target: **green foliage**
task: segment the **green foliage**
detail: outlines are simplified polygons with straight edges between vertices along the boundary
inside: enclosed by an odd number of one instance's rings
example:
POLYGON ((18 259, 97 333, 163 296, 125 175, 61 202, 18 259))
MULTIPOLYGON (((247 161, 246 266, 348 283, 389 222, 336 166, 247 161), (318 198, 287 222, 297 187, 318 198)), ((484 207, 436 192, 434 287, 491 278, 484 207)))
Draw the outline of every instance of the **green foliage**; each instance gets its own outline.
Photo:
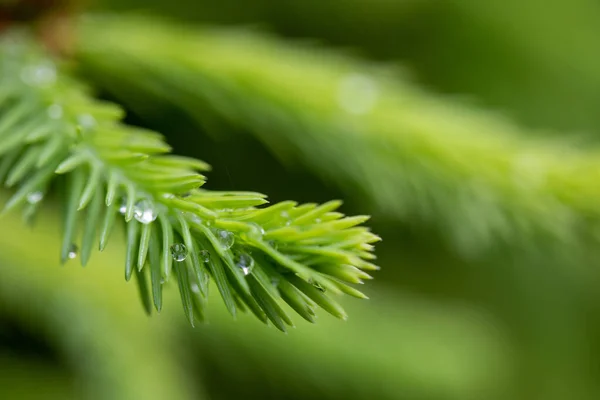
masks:
POLYGON ((196 29, 143 17, 95 17, 86 18, 82 26, 82 38, 78 51, 85 72, 90 73, 109 90, 133 108, 137 98, 130 93, 165 99, 179 106, 202 124, 206 115, 217 114, 232 124, 248 129, 287 162, 294 160, 308 165, 317 173, 368 200, 379 213, 400 221, 423 223, 433 226, 460 251, 471 257, 506 243, 516 249, 525 241, 531 242, 527 250, 538 251, 535 242, 571 244, 598 239, 588 233, 598 227, 599 212, 596 204, 600 194, 597 184, 599 152, 596 148, 585 149, 565 140, 543 140, 499 116, 439 99, 414 87, 380 67, 334 53, 299 45, 295 47, 271 37, 247 31, 234 32, 230 29, 196 29), (142 71, 149 79, 134 79, 142 71), (120 62, 111 61, 116 54, 120 62))
MULTIPOLYGON (((210 323, 194 330, 182 329, 185 320, 177 312, 164 312, 157 318, 146 318, 139 310, 134 293, 111 266, 121 263, 123 245, 117 241, 91 260, 88 268, 57 268, 53 250, 60 244, 53 227, 60 220, 52 212, 39 214, 37 228, 31 232, 22 226, 16 213, 5 216, 0 233, 0 252, 3 261, 0 267, 0 303, 20 321, 30 319, 35 333, 57 337, 53 348, 75 365, 91 366, 75 369, 73 373, 84 392, 57 398, 130 399, 146 398, 205 399, 247 397, 251 398, 398 399, 398 393, 410 393, 420 399, 457 400, 479 400, 494 388, 506 388, 511 354, 504 354, 506 337, 485 312, 471 310, 466 304, 447 304, 380 285, 370 302, 345 301, 350 317, 344 324, 320 314, 315 326, 297 320, 298 328, 283 336, 273 329, 265 329, 249 317, 233 320, 222 304, 217 304, 219 293, 210 292, 210 323), (206 395, 197 386, 214 388, 218 393, 206 395), (31 251, 31 243, 36 243, 35 251, 31 251), (23 296, 24 291, 36 296, 23 296)), ((0 376, 0 395, 15 384, 14 370, 0 376)), ((175 290, 165 290, 165 306, 177 305, 178 296, 175 290)), ((24 374, 29 388, 37 370, 25 370, 24 374)), ((52 364, 44 369, 68 374, 52 364)), ((176 286, 176 282, 168 282, 167 287, 176 286)))
MULTIPOLYGON (((170 281, 152 287, 152 280, 162 280, 163 249, 187 239, 174 230, 181 222, 170 214, 166 230, 158 219, 147 232, 141 224, 127 225, 117 209, 116 217, 106 219, 105 207, 92 196, 76 226, 75 235, 83 259, 87 213, 96 204, 100 209, 97 241, 106 250, 94 253, 83 269, 72 259, 66 268, 57 268, 58 231, 65 183, 75 178, 70 172, 53 179, 40 212, 35 213, 37 192, 24 207, 25 218, 36 218, 36 228, 28 232, 15 211, 0 219, 0 336, 0 398, 31 398, 41 386, 47 398, 201 398, 430 399, 434 400, 525 399, 599 399, 597 361, 600 356, 597 187, 598 155, 596 137, 600 95, 596 51, 599 3, 592 0, 508 1, 503 2, 396 0, 287 1, 198 0, 112 0, 120 8, 152 8, 157 15, 178 14, 173 22, 120 15, 87 17, 79 30, 54 32, 77 43, 67 65, 59 68, 66 79, 70 65, 94 87, 133 112, 129 120, 168 134, 168 142, 188 156, 204 158, 216 170, 205 187, 257 189, 278 200, 338 198, 343 191, 348 213, 372 211, 372 223, 387 238, 376 250, 386 278, 374 283, 372 301, 339 300, 351 317, 344 325, 317 310, 317 326, 302 330, 305 321, 289 313, 299 328, 284 336, 244 315, 234 320, 227 308, 244 306, 242 296, 227 296, 227 306, 218 290, 236 294, 223 261, 211 276, 209 299, 195 296, 186 263, 173 263, 170 281), (143 303, 150 308, 163 289, 161 308, 172 309, 183 297, 187 313, 167 312, 149 319, 138 309, 137 284, 147 293, 143 303), (418 80, 416 85, 370 61, 360 61, 365 56, 402 60, 418 80), (123 283, 122 271, 128 232, 141 247, 129 247, 128 263, 133 282, 123 283), (212 322, 199 329, 181 329, 191 311, 212 322), (516 117, 520 126, 477 108, 478 103, 516 117), (585 149, 566 130, 589 132, 585 149), (359 50, 361 58, 332 49, 340 45, 359 50), (239 27, 243 24, 265 27, 273 36, 239 27), (289 37, 314 38, 328 46, 301 43, 289 37), (559 130, 553 133, 526 128, 526 124, 559 130), (69 394, 68 381, 76 381, 78 394, 69 394), (143 254, 147 261, 140 275, 136 267, 143 254), (226 24, 216 29, 202 24, 226 24)), ((308 321, 315 318, 305 306, 306 295, 295 296, 293 279, 279 282, 279 295, 308 321)), ((255 282, 246 277, 255 304, 277 315, 272 324, 286 325, 286 319, 255 282)), ((346 269, 336 264, 319 268, 321 273, 346 269)), ((15 191, 0 188, 0 205, 15 191)), ((120 187, 113 204, 120 209, 124 187, 120 187)), ((73 170, 91 177, 86 163, 73 170)), ((322 294, 319 283, 311 288, 314 299, 322 294)), ((247 269, 250 261, 241 255, 236 260, 247 269)), ((192 229, 193 240, 203 241, 203 234, 192 229)), ((100 185, 103 198, 108 185, 104 178, 100 185)), ((99 8, 110 0, 93 2, 99 8)))
POLYGON ((54 183, 64 188, 62 263, 74 257, 79 247, 81 264, 86 265, 96 245, 103 250, 117 221, 126 221, 127 243, 124 278, 135 277, 145 309, 150 312, 153 304, 159 312, 162 307, 162 285, 175 275, 177 280, 185 313, 190 323, 204 318, 210 276, 214 281, 229 311, 234 317, 238 311, 249 310, 265 323, 269 321, 283 332, 293 322, 280 304, 281 298, 304 318, 313 321, 315 307, 319 306, 340 319, 346 314, 331 296, 344 293, 357 297, 365 297, 350 285, 372 278, 364 271, 376 270, 371 252, 378 237, 361 225, 368 217, 347 217, 336 211, 341 203, 334 201, 320 205, 288 201, 265 207, 266 196, 251 192, 219 192, 202 189, 205 179, 200 173, 209 170, 208 165, 198 160, 169 154, 170 148, 158 133, 120 123, 123 113, 121 107, 93 99, 87 86, 70 74, 67 67, 50 58, 21 31, 4 37, 0 49, 0 181, 16 191, 4 206, 4 213, 23 206, 26 219, 33 219, 42 198, 54 183))

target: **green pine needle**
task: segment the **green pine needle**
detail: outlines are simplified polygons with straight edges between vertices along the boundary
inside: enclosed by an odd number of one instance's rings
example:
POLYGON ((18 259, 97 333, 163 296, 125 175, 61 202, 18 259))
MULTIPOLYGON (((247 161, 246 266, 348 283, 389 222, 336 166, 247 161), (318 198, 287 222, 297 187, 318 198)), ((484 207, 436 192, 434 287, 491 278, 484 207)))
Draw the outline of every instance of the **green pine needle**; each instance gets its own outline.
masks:
MULTIPOLYGON (((207 116, 218 115, 223 126, 235 125, 254 135, 286 162, 300 162, 347 191, 363 198, 374 210, 392 220, 429 226, 463 255, 472 258, 507 250, 524 260, 533 253, 559 247, 574 256, 580 253, 579 244, 590 241, 598 244, 596 232, 600 226, 598 176, 600 152, 596 146, 584 148, 566 139, 548 140, 497 115, 426 92, 401 77, 392 69, 327 49, 299 44, 248 30, 191 26, 154 17, 93 15, 82 20, 80 33, 82 38, 76 52, 83 69, 118 98, 134 108, 139 95, 158 102, 165 99, 205 125, 207 116), (116 53, 119 63, 111 62, 116 53)), ((294 232, 284 227, 272 227, 270 238, 292 235, 306 242, 297 250, 334 259, 337 251, 329 247, 316 249, 306 245, 307 239, 320 246, 320 237, 307 238, 303 232, 294 232)), ((207 131, 217 134, 228 134, 212 128, 213 124, 207 124, 207 131)), ((370 252, 370 247, 357 244, 363 251, 370 252)), ((362 258, 367 254, 355 252, 354 257, 362 258)), ((342 226, 330 222, 320 226, 342 226)))
POLYGON ((293 323, 281 301, 286 303, 304 319, 313 322, 317 305, 338 318, 347 316, 331 295, 346 293, 362 299, 366 296, 349 286, 372 278, 365 271, 378 269, 372 262, 372 243, 381 239, 361 225, 368 217, 347 217, 335 211, 342 203, 334 201, 321 205, 311 204, 299 205, 290 201, 268 206, 266 196, 251 192, 219 192, 202 189, 205 179, 201 173, 210 169, 203 161, 169 154, 170 148, 158 133, 122 124, 123 110, 115 105, 93 99, 87 86, 69 74, 68 69, 50 58, 23 31, 4 35, 0 48, 0 182, 16 190, 5 205, 3 213, 22 208, 27 221, 33 217, 41 200, 56 182, 64 189, 62 263, 66 262, 78 253, 81 264, 86 265, 97 245, 101 251, 107 246, 112 231, 119 221, 126 223, 125 279, 135 278, 145 310, 150 314, 152 306, 161 311, 163 285, 175 274, 185 314, 191 324, 205 318, 209 281, 212 277, 231 315, 248 309, 264 322, 269 321, 282 332, 293 323))

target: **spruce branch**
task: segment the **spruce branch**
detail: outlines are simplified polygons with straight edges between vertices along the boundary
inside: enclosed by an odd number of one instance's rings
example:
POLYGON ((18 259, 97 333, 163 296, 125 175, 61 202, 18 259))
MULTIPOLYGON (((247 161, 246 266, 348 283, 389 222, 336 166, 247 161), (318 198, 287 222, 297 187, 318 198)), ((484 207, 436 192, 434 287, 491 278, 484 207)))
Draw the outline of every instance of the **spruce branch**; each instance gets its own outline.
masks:
POLYGON ((366 297, 350 285, 371 278, 366 271, 375 270, 372 244, 380 239, 365 227, 359 227, 368 217, 347 217, 336 211, 341 202, 299 205, 291 200, 266 207, 266 196, 252 192, 223 192, 204 190, 204 172, 210 169, 203 161, 169 154, 170 148, 159 133, 122 124, 123 110, 115 104, 94 100, 88 87, 69 72, 68 66, 52 59, 22 31, 3 35, 0 49, 0 182, 16 191, 5 205, 3 213, 22 207, 27 220, 34 216, 43 198, 55 182, 64 183, 64 228, 61 252, 62 263, 80 254, 81 265, 86 265, 95 247, 104 248, 117 221, 125 221, 127 242, 124 278, 135 277, 146 312, 162 309, 162 286, 175 274, 185 314, 191 324, 204 318, 210 278, 214 280, 229 312, 235 316, 238 311, 249 310, 265 323, 269 321, 283 332, 293 322, 281 304, 281 299, 306 320, 313 322, 317 305, 340 319, 347 316, 331 295, 344 293, 361 298, 366 297))
POLYGON ((572 141, 544 139, 494 114, 450 102, 421 90, 402 79, 390 69, 312 46, 295 45, 260 33, 228 28, 193 28, 150 17, 96 15, 86 18, 81 25, 82 39, 77 52, 85 71, 93 76, 115 95, 133 106, 137 95, 167 99, 195 118, 202 109, 252 133, 284 160, 301 162, 346 190, 362 196, 380 213, 403 222, 424 222, 433 227, 462 253, 471 256, 497 249, 498 243, 507 244, 514 250, 522 248, 537 251, 535 244, 547 239, 568 246, 596 240, 588 233, 598 228, 600 216, 597 204, 600 194, 597 184, 600 152, 597 148, 582 148, 572 141), (109 61, 117 54, 119 63, 109 61))

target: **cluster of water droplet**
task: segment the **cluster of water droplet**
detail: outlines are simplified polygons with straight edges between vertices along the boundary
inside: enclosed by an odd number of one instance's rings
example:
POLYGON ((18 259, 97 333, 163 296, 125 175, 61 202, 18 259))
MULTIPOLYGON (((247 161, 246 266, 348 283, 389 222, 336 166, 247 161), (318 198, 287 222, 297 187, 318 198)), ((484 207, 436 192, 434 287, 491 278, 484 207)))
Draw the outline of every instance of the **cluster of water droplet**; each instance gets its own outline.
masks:
MULTIPOLYGON (((22 81, 30 86, 47 87, 56 84, 57 76, 56 66, 51 61, 47 61, 34 65, 29 65, 23 68, 20 75, 22 81)), ((82 114, 77 117, 77 123, 84 129, 92 129, 96 124, 96 120, 92 115, 85 113, 87 114, 82 114)), ((49 105, 46 111, 48 115, 51 119, 59 119, 63 117, 64 113, 63 107, 60 104, 54 103, 49 105)))
MULTIPOLYGON (((151 201, 143 198, 134 205, 134 218, 141 223, 148 224, 156 220, 158 215, 151 201)), ((234 259, 236 266, 241 269, 244 275, 249 275, 252 271, 254 267, 254 260, 247 252, 236 252, 234 259)), ((214 232, 217 239, 222 248, 226 250, 230 249, 235 243, 235 237, 233 233, 224 229, 215 229, 214 232)), ((177 262, 182 262, 188 258, 188 249, 183 243, 174 243, 169 248, 172 258, 177 262)), ((262 238, 265 232, 263 228, 257 224, 252 224, 251 228, 246 234, 255 238, 262 238)), ((207 250, 203 249, 198 254, 201 261, 205 263, 210 262, 211 253, 207 250)), ((198 224, 203 222, 196 214, 190 214, 189 218, 198 224)), ((124 202, 119 209, 120 214, 125 214, 127 207, 124 202)), ((209 224, 207 220, 204 224, 209 224)))

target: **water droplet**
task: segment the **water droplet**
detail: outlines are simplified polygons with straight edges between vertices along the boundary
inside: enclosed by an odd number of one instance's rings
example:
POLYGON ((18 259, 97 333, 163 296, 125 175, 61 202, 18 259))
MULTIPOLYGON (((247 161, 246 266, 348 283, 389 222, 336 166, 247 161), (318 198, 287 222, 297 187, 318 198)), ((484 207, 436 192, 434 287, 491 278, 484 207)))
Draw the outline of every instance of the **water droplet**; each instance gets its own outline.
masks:
POLYGON ((198 294, 200 293, 200 289, 198 284, 196 283, 192 283, 191 286, 191 291, 198 294))
POLYGON ((36 204, 40 202, 43 198, 43 193, 40 191, 34 191, 36 192, 32 192, 27 195, 27 202, 30 204, 36 204))
POLYGON ((311 279, 311 280, 308 281, 311 285, 317 289, 322 292, 325 292, 326 290, 321 284, 311 279))
POLYGON ((210 260, 210 252, 207 250, 202 250, 199 252, 199 256, 201 260, 205 263, 208 263, 210 260))
POLYGON ((164 199, 171 199, 175 198, 175 195, 171 193, 166 193, 162 194, 162 196, 164 199))
POLYGON ((187 257, 188 253, 187 248, 185 245, 180 243, 177 243, 170 246, 170 250, 172 257, 175 261, 180 262, 184 261, 187 257))
POLYGON ((282 211, 279 216, 285 220, 285 224, 286 226, 290 226, 292 222, 292 221, 288 212, 286 211, 282 211))
POLYGON ((316 218, 314 222, 316 224, 318 224, 322 222, 321 218, 316 218))
POLYGON ((119 208, 119 212, 121 215, 125 215, 126 214, 127 206, 125 200, 124 200, 120 206, 119 208))
POLYGON ((63 115, 63 109, 61 105, 57 104, 53 104, 48 107, 47 112, 50 118, 54 119, 58 119, 62 117, 63 115))
POLYGON ((275 276, 272 276, 271 279, 271 284, 276 287, 278 286, 280 281, 279 277, 275 276))
POLYGON ((250 223, 249 226, 250 226, 248 231, 244 232, 243 231, 242 237, 246 240, 261 240, 265 232, 264 228, 258 224, 256 223, 250 223))
POLYGON ((272 240, 271 240, 267 242, 269 246, 276 250, 278 249, 278 243, 276 241, 272 240))
POLYGON ((259 235, 261 236, 265 234, 265 231, 263 227, 258 224, 254 223, 251 223, 251 224, 253 227, 253 231, 254 231, 259 235))
POLYGON ((164 285, 166 283, 166 279, 165 278, 161 278, 160 283, 162 285, 164 285))
POLYGON ((41 64, 28 66, 23 69, 21 73, 21 78, 26 84, 34 86, 47 86, 53 84, 56 80, 56 70, 55 65, 49 62, 46 62, 41 64))
POLYGON ((371 111, 375 105, 378 99, 380 90, 376 82, 370 77, 366 75, 357 73, 352 73, 343 77, 340 83, 338 93, 338 104, 343 110, 351 114, 362 115, 371 111))
POLYGON ((216 230, 216 235, 221 245, 224 249, 228 249, 232 247, 234 243, 235 239, 233 233, 229 231, 221 229, 216 230))
POLYGON ((158 215, 151 201, 146 199, 144 199, 137 202, 134 207, 134 218, 139 222, 144 224, 148 224, 156 220, 158 215))
POLYGON ((95 127, 96 123, 96 119, 90 114, 85 113, 87 114, 80 114, 77 118, 77 123, 84 129, 91 129, 95 127))
POLYGON ((71 244, 69 248, 68 254, 68 258, 71 259, 73 259, 77 257, 78 253, 79 250, 77 245, 75 244, 71 244))
POLYGON ((236 254, 235 261, 236 265, 243 271, 244 275, 249 275, 251 272, 254 266, 254 260, 249 254, 242 252, 236 254))

